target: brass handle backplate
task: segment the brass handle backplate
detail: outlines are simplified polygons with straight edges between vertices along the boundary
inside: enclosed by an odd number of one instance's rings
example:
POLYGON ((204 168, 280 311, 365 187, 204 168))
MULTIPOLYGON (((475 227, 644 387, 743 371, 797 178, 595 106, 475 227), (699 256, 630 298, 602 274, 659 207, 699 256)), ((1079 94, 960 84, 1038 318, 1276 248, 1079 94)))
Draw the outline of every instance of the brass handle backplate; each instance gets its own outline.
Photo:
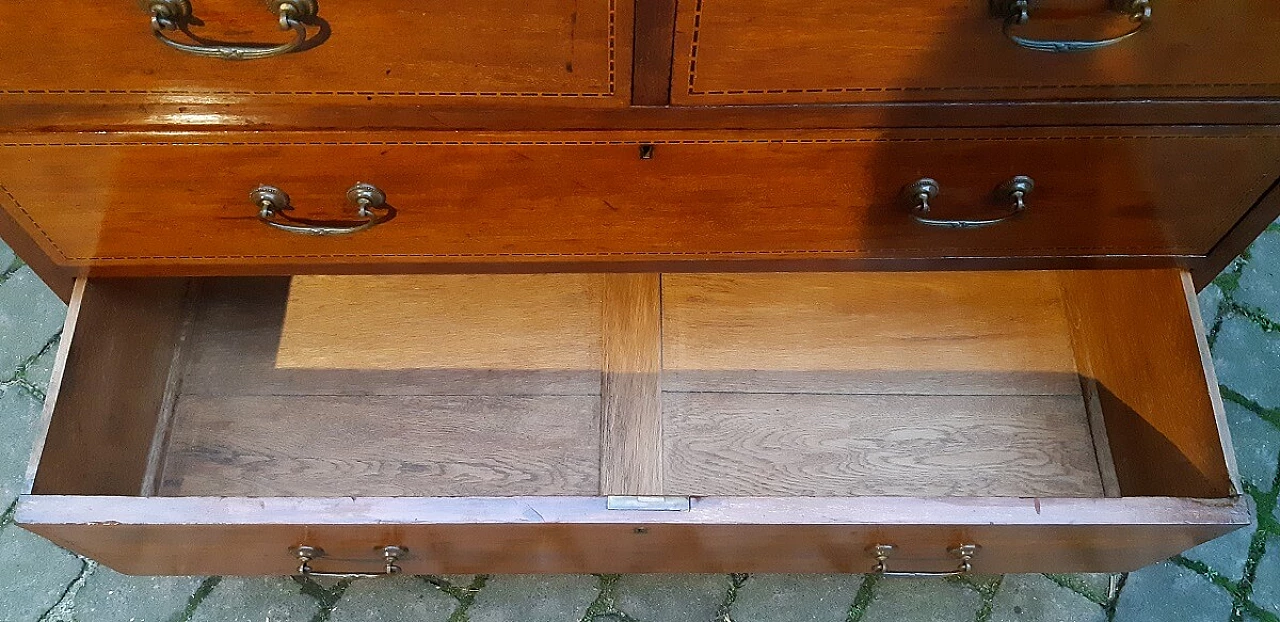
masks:
POLYGON ((1003 34, 1012 42, 1026 49, 1045 52, 1062 53, 1090 51, 1115 45, 1139 33, 1152 19, 1150 0, 1112 0, 1112 10, 1127 15, 1132 25, 1125 33, 1106 38, 1093 40, 1047 40, 1027 38, 1016 34, 1017 27, 1024 25, 1030 21, 1030 0, 993 0, 994 9, 1004 16, 1003 34))
POLYGON ((1010 219, 1020 214, 1027 209, 1026 199, 1035 187, 1035 182, 1031 177, 1019 175, 1007 180, 995 190, 995 200, 1009 203, 1009 212, 1001 216, 985 219, 941 219, 932 217, 931 213, 934 201, 941 193, 941 185, 936 180, 929 178, 922 178, 904 188, 902 194, 911 205, 912 215, 915 220, 926 225, 951 228, 977 228, 996 224, 1010 219))
POLYGON ((976 544, 966 543, 950 548, 947 552, 959 560, 957 568, 951 571, 931 572, 918 572, 890 571, 887 567, 888 560, 897 547, 889 544, 876 544, 869 548, 875 558, 876 562, 872 569, 874 573, 881 576, 894 577, 924 578, 941 577, 954 577, 969 574, 972 570, 972 561, 982 547, 976 544))
POLYGON ((290 41, 279 45, 261 44, 236 44, 208 41, 192 33, 189 28, 192 23, 200 23, 194 17, 190 0, 139 0, 139 4, 150 13, 153 34, 160 41, 170 47, 192 55, 230 60, 247 60, 268 58, 299 50, 307 39, 306 21, 317 16, 318 8, 315 0, 266 0, 267 7, 278 15, 280 30, 294 30, 294 38, 290 41), (195 43, 185 43, 170 38, 167 33, 180 30, 195 43))
POLYGON ((293 218, 285 213, 293 209, 289 196, 282 190, 273 186, 260 185, 250 193, 250 197, 258 211, 258 219, 270 227, 293 233, 316 236, 348 235, 367 230, 391 219, 395 214, 395 210, 386 204, 386 195, 375 186, 361 182, 349 189, 346 195, 348 203, 355 208, 358 216, 367 220, 350 223, 340 223, 313 221, 293 218))
POLYGON ((377 578, 397 575, 402 571, 397 562, 408 554, 408 548, 392 545, 385 546, 380 549, 384 564, 384 571, 379 573, 357 573, 319 572, 312 569, 311 564, 314 560, 321 558, 326 555, 324 550, 318 547, 304 545, 293 548, 293 553, 298 561, 297 574, 304 577, 349 578, 377 578))

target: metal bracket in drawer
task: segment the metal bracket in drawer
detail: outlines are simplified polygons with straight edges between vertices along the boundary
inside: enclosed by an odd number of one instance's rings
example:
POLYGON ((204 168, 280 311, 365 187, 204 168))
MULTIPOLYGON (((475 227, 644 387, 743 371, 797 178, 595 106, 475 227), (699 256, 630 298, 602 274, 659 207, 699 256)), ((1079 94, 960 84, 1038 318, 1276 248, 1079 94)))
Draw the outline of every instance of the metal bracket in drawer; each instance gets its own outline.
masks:
POLYGON ((691 507, 691 497, 679 496, 616 496, 612 495, 606 497, 606 507, 610 510, 635 510, 658 511, 688 511, 691 507))

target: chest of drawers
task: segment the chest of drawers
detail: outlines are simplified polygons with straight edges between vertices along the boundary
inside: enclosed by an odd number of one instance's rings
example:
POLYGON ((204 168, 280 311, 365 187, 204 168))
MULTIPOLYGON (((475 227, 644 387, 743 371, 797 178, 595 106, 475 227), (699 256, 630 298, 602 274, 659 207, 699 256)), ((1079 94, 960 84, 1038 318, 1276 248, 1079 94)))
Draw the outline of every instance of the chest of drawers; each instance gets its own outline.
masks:
POLYGON ((19 524, 128 574, 580 572, 1068 572, 1136 569, 1249 523, 1194 294, 1280 212, 1280 14, 1270 1, 1103 3, 1083 0, 865 2, 611 0, 447 3, 210 0, 96 3, 68 21, 43 19, 35 2, 15 0, 0 11, 0 232, 70 305, 19 524))

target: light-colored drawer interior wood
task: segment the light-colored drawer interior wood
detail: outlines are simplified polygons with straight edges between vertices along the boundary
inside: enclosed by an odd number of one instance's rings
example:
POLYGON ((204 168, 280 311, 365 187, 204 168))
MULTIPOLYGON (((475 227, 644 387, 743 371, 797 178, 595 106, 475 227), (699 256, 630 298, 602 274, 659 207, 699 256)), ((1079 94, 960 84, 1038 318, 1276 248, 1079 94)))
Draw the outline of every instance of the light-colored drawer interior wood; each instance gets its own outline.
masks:
MULTIPOLYGON (((961 518, 966 530, 1011 519, 1006 504, 1043 501, 1116 511, 1130 528, 1177 532, 1141 555, 1166 554, 1240 523, 1234 471, 1186 274, 1171 270, 1099 272, 431 275, 80 281, 69 325, 74 333, 50 402, 50 428, 28 500, 67 499, 83 512, 84 499, 115 495, 159 502, 170 524, 201 498, 265 498, 259 509, 291 499, 410 497, 437 509, 460 497, 476 523, 503 522, 499 498, 517 498, 538 521, 608 495, 692 496, 693 512, 619 512, 617 521, 696 522, 699 503, 785 504, 805 497, 818 504, 953 498, 994 516, 961 518)), ((1013 553, 1029 543, 996 531, 988 570, 1027 568, 1013 553)), ((613 562, 553 561, 568 551, 545 552, 527 571, 618 568, 613 562)), ((796 520, 832 521, 831 510, 797 508, 796 520)), ((630 560, 630 570, 692 567, 630 560)), ((779 559, 780 569, 818 568, 813 561, 779 559)), ((22 521, 40 532, 46 519, 23 513, 22 521)), ((710 522, 753 520, 717 512, 710 522)), ((454 513, 427 509, 415 521, 454 513)), ((918 554, 937 565, 939 549, 918 554)))

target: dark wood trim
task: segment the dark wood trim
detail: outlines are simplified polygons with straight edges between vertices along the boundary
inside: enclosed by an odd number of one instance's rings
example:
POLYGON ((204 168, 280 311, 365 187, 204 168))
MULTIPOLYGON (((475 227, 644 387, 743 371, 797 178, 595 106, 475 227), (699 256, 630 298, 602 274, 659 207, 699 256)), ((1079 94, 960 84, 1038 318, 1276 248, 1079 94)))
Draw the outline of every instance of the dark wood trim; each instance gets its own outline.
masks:
POLYGON ((669 103, 671 86, 675 20, 677 0, 635 0, 634 52, 632 82, 632 104, 640 106, 664 106, 669 103))
POLYGON ((406 573, 703 572, 868 572, 874 562, 867 547, 879 543, 895 544, 899 570, 951 570, 956 565, 946 548, 972 541, 983 547, 973 563, 975 573, 1130 571, 1251 523, 1248 498, 1182 499, 1161 497, 1105 498, 933 498, 896 497, 813 498, 696 498, 688 511, 606 511, 603 497, 424 498, 349 498, 80 497, 27 495, 20 498, 15 521, 28 529, 123 572, 133 574, 290 575, 297 565, 289 549, 302 544, 323 547, 329 555, 316 569, 342 572, 379 570, 378 548, 391 543, 408 547, 410 555, 401 562, 406 573))
MULTIPOLYGON (((604 109, 549 106, 536 110, 482 106, 426 106, 411 102, 378 99, 362 104, 322 104, 304 108, 248 102, 231 105, 147 100, 128 103, 87 96, 83 102, 29 100, 0 107, 0 134, 39 131, 66 131, 79 132, 147 130, 184 132, 194 130, 378 130, 425 129, 491 131, 533 130, 794 129, 888 128, 895 127, 1026 127, 1096 125, 1280 125, 1280 99, 1229 100, 1096 100, 1074 101, 884 103, 793 106, 665 106, 664 93, 655 86, 670 68, 654 71, 661 63, 637 60, 634 97, 643 106, 604 109)), ((640 0, 649 4, 669 0, 640 0)))
POLYGON ((1192 277, 1197 291, 1204 289, 1272 223, 1280 216, 1280 180, 1279 179, 1204 258, 1192 264, 1192 277))
POLYGON ((465 274, 472 273, 511 274, 553 272, 615 273, 622 272, 761 272, 847 271, 1034 270, 1186 268, 1202 258, 1197 256, 1028 256, 1024 257, 962 257, 827 259, 768 258, 736 260, 696 258, 613 261, 560 261, 513 263, 457 262, 434 262, 410 258, 355 258, 348 262, 320 262, 303 259, 262 261, 249 264, 231 259, 225 261, 177 260, 102 263, 87 269, 93 277, 215 276, 254 276, 312 274, 465 274))

